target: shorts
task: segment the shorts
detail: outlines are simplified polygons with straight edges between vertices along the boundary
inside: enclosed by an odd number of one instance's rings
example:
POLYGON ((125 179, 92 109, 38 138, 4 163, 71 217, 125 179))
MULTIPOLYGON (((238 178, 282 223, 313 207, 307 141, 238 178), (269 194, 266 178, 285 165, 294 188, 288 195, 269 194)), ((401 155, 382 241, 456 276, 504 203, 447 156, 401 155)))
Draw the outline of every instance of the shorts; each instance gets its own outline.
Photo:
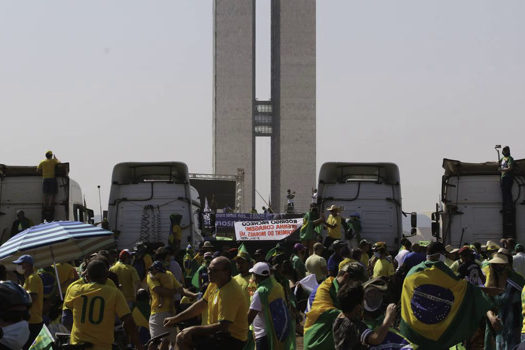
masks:
POLYGON ((233 350, 242 350, 246 342, 240 340, 231 336, 230 334, 226 333, 218 333, 213 335, 205 336, 199 336, 198 339, 192 339, 195 349, 200 350, 224 349, 233 350))
POLYGON ((55 194, 58 192, 58 188, 57 179, 55 178, 44 178, 43 181, 43 193, 46 194, 55 194))
POLYGON ((177 333, 177 329, 174 327, 164 327, 163 323, 164 323, 165 318, 173 316, 172 312, 159 312, 161 313, 151 314, 149 320, 149 325, 151 338, 153 338, 167 332, 171 332, 168 338, 170 342, 174 343, 176 338, 177 333))

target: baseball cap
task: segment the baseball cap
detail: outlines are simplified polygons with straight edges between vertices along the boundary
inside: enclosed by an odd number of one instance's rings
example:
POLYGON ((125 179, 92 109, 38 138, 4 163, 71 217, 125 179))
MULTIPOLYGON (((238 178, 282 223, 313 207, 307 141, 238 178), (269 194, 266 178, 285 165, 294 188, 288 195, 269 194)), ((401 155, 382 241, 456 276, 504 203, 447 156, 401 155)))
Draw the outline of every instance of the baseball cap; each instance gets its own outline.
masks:
POLYGON ((460 255, 465 254, 471 254, 472 252, 472 250, 467 246, 463 246, 458 252, 460 255))
POLYGON ((213 257, 213 253, 211 252, 206 252, 204 255, 204 259, 209 259, 207 258, 212 259, 213 257))
POLYGON ((347 272, 348 273, 350 278, 354 280, 359 280, 363 282, 367 280, 367 276, 366 276, 364 267, 358 262, 350 262, 345 265, 341 267, 339 271, 347 272))
POLYGON ((17 264, 28 263, 32 265, 34 265, 34 261, 31 255, 22 255, 16 260, 12 262, 15 264, 17 264))
POLYGON ((384 242, 377 242, 373 245, 372 250, 375 251, 382 249, 386 249, 386 243, 384 242))
POLYGON ((270 268, 268 264, 264 262, 257 262, 249 271, 249 272, 260 276, 269 276, 270 274, 270 268))
POLYGON ((165 272, 166 270, 164 266, 161 261, 157 260, 155 261, 154 261, 150 268, 150 270, 153 269, 155 269, 159 271, 160 272, 165 272))
POLYGON ((130 257, 132 254, 130 250, 128 249, 123 249, 119 254, 119 259, 125 258, 126 257, 130 257))
POLYGON ((295 252, 296 251, 304 251, 306 249, 304 245, 300 243, 296 243, 293 248, 295 252))

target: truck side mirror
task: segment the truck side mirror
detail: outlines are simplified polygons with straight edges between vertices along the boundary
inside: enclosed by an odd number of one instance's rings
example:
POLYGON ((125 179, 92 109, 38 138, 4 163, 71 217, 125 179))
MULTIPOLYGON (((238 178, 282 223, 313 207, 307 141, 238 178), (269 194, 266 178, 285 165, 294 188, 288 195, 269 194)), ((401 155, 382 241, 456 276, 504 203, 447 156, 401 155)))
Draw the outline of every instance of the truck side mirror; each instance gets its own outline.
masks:
POLYGON ((412 228, 417 228, 417 214, 416 212, 412 212, 410 215, 411 225, 412 228))
POLYGON ((433 220, 431 224, 431 228, 432 236, 438 238, 439 238, 440 232, 440 227, 438 222, 434 221, 433 220))

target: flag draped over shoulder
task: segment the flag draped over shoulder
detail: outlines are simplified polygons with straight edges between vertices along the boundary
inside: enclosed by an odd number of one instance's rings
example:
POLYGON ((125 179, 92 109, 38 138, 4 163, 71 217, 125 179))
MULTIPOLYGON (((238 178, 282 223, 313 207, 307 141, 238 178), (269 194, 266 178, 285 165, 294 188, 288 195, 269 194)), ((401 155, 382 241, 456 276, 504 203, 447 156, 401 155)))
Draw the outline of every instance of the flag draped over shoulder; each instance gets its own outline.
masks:
POLYGON ((306 319, 304 329, 304 338, 303 342, 305 350, 310 349, 331 349, 335 348, 332 331, 332 327, 335 319, 340 313, 339 306, 337 298, 337 294, 339 287, 337 280, 333 277, 329 277, 319 285, 311 309, 306 315, 306 319))
POLYGON ((281 285, 271 277, 259 283, 257 291, 262 302, 266 333, 269 339, 269 349, 274 350, 293 350, 296 348, 295 335, 295 321, 289 311, 284 298, 284 291, 281 285))
POLYGON ((448 348, 470 337, 479 326, 481 320, 492 305, 490 299, 477 287, 458 277, 442 262, 425 261, 411 269, 404 281, 401 300, 401 320, 400 329, 402 334, 413 343, 426 350, 438 350, 448 348))

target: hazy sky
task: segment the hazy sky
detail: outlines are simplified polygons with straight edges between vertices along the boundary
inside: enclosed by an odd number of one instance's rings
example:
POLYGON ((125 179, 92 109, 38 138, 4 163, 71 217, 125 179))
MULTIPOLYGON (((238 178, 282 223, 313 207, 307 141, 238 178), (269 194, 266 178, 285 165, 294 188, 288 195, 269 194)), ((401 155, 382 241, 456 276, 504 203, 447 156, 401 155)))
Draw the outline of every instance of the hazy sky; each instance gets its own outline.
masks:
MULTIPOLYGON (((47 149, 52 149, 60 159, 71 163, 71 176, 81 184, 90 207, 98 209, 97 184, 102 186, 103 206, 107 207, 112 167, 120 161, 185 161, 192 172, 211 173, 212 166, 212 0, 131 1, 0 1, 0 112, 2 124, 0 163, 12 165, 37 165, 47 149)), ((431 210, 439 197, 443 157, 475 162, 493 160, 496 156, 494 144, 509 144, 516 158, 524 158, 525 106, 525 1, 382 1, 318 0, 317 8, 317 167, 328 161, 387 161, 397 163, 400 168, 404 210, 431 210)), ((258 0, 258 98, 269 96, 269 0, 258 0)), ((269 189, 269 170, 259 172, 258 190, 267 198, 269 189)), ((268 150, 260 150, 259 168, 269 168, 268 150)), ((268 139, 257 143, 268 146, 268 139)))

